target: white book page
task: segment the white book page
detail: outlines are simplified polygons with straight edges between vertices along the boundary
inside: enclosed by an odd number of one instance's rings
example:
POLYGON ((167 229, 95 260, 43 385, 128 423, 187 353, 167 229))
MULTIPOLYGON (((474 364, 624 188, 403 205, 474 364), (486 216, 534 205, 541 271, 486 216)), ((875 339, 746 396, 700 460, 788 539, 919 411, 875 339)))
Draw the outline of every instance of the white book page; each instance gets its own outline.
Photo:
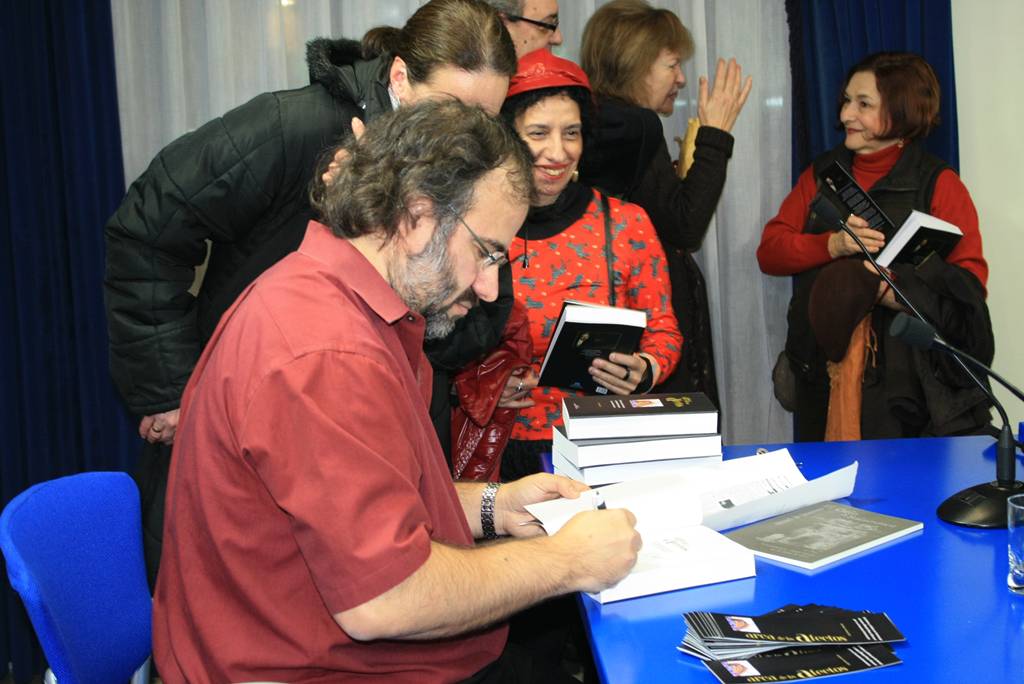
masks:
POLYGON ((579 512, 596 509, 602 504, 607 508, 624 508, 630 510, 637 519, 637 529, 644 538, 662 535, 667 531, 689 526, 699 525, 702 517, 699 499, 686 489, 679 474, 655 476, 606 486, 599 489, 585 491, 576 499, 559 499, 533 504, 526 506, 527 511, 540 521, 548 534, 555 534, 568 520, 579 512))
POLYGON ((602 502, 608 508, 627 508, 635 515, 641 535, 659 535, 685 526, 703 524, 715 530, 722 530, 774 516, 820 502, 842 498, 851 494, 856 480, 857 462, 809 482, 801 474, 787 448, 750 457, 727 460, 712 466, 698 466, 676 473, 634 480, 586 491, 577 499, 559 499, 526 506, 527 510, 541 522, 548 534, 554 534, 576 513, 597 508, 602 502))

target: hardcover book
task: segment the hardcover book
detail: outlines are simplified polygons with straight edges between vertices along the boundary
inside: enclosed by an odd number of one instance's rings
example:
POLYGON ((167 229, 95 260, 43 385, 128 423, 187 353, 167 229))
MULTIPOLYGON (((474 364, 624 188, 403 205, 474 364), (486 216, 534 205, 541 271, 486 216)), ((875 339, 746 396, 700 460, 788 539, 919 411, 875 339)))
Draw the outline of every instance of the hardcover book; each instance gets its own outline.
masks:
POLYGON ((921 522, 886 515, 832 502, 823 502, 729 532, 727 536, 762 557, 813 570, 923 529, 921 522))
POLYGON ((571 440, 680 435, 709 435, 718 433, 718 410, 704 393, 666 393, 666 394, 591 396, 574 396, 563 398, 562 413, 566 436, 571 440))
POLYGON ((562 425, 554 427, 552 450, 556 451, 577 468, 615 464, 691 458, 705 458, 711 456, 722 456, 722 441, 720 435, 682 435, 574 440, 569 439, 562 425))
POLYGON ((645 311, 566 300, 548 346, 541 366, 539 382, 540 386, 550 386, 583 391, 589 393, 607 394, 608 390, 595 382, 587 370, 595 358, 607 358, 613 352, 632 354, 638 349, 641 337, 646 327, 647 320, 645 311))

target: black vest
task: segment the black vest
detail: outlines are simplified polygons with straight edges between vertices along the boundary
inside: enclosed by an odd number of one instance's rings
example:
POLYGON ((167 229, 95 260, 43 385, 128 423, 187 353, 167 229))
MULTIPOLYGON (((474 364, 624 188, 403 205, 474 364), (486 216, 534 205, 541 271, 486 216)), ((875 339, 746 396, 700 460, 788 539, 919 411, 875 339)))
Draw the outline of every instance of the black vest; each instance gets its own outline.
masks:
MULTIPOLYGON (((948 165, 940 159, 926 152, 919 142, 910 142, 891 171, 875 184, 868 193, 898 229, 914 209, 929 212, 936 181, 939 175, 948 165)), ((809 323, 808 308, 811 288, 821 267, 817 267, 794 276, 793 293, 787 313, 788 332, 785 350, 794 373, 809 382, 828 382, 825 370, 825 357, 817 343, 809 323)), ((853 153, 841 145, 818 157, 812 165, 819 188, 821 182, 820 173, 835 160, 852 173, 853 153)), ((804 234, 818 234, 835 231, 835 225, 822 219, 811 211, 804 228, 804 234)), ((847 258, 864 258, 856 255, 847 258)))

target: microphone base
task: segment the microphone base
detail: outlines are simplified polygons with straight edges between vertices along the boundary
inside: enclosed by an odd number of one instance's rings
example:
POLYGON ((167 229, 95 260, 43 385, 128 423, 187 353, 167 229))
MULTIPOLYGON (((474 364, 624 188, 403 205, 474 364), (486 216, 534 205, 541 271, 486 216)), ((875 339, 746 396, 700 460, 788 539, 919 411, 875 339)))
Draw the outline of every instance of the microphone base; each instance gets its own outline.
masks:
POLYGON ((1014 494, 1024 493, 1024 482, 1015 481, 1011 484, 1003 485, 998 482, 983 483, 963 490, 945 500, 937 509, 937 515, 941 520, 958 525, 978 528, 1001 529, 1007 528, 1007 499, 1014 494))

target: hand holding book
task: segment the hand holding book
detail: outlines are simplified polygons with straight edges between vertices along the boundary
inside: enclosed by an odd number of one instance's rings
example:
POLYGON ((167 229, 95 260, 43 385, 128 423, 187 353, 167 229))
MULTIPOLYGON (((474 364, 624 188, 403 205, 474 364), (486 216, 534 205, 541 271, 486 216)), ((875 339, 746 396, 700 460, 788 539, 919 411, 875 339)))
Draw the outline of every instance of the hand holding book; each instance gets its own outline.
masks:
POLYGON ((644 355, 648 361, 639 353, 631 354, 612 352, 607 359, 598 357, 592 360, 589 370, 590 374, 598 385, 604 387, 612 394, 629 395, 644 391, 643 385, 652 386, 656 380, 658 373, 657 362, 648 355, 644 355))
MULTIPOLYGON (((885 235, 881 231, 871 228, 866 220, 861 217, 851 214, 846 221, 847 226, 857 235, 871 254, 876 254, 885 246, 885 235)), ((828 250, 831 257, 835 259, 847 256, 861 254, 860 248, 850 235, 840 230, 831 234, 828 243, 828 250)))

